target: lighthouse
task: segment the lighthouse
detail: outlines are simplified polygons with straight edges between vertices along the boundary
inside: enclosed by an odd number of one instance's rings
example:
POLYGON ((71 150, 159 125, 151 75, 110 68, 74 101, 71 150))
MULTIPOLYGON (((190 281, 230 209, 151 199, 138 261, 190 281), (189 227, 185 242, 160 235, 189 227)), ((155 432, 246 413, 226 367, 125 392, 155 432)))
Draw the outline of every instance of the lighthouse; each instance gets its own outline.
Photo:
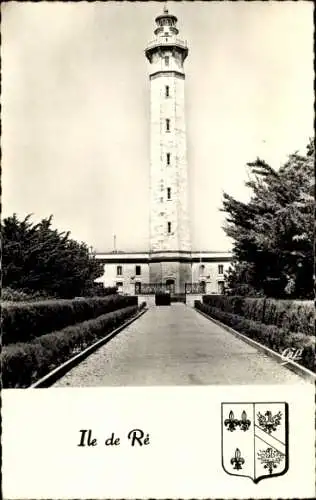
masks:
POLYGON ((188 194, 188 173, 185 104, 185 73, 184 66, 189 52, 187 42, 181 39, 177 25, 177 17, 164 8, 163 12, 156 17, 153 37, 144 50, 148 63, 148 75, 143 75, 149 79, 148 105, 150 109, 150 156, 147 161, 150 174, 149 247, 142 252, 126 252, 118 247, 115 240, 113 251, 96 254, 96 258, 104 263, 104 275, 97 280, 107 286, 116 286, 121 293, 135 294, 142 298, 149 304, 153 305, 155 293, 167 289, 171 295, 171 301, 184 301, 192 306, 195 297, 199 297, 205 293, 222 293, 224 288, 224 273, 228 268, 232 258, 231 253, 208 250, 192 250, 191 245, 188 194))
POLYGON ((177 27, 177 18, 165 8, 162 14, 157 16, 155 20, 154 38, 146 47, 145 54, 150 64, 149 80, 150 84, 150 251, 151 255, 150 276, 150 281, 170 284, 176 291, 181 292, 185 282, 191 280, 191 266, 185 259, 190 257, 191 246, 188 201, 188 174, 185 115, 185 80, 184 63, 188 55, 187 43, 179 38, 179 31, 177 27))

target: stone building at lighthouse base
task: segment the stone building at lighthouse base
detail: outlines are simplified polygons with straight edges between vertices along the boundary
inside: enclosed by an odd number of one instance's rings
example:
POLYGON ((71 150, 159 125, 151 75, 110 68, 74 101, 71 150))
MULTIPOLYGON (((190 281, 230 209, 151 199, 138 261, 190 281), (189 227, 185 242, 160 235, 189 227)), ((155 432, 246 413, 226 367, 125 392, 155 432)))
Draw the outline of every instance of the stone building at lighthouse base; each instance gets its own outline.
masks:
POLYGON ((128 253, 114 251, 109 253, 97 253, 95 258, 104 264, 104 275, 96 280, 107 286, 117 286, 120 293, 144 296, 152 295, 159 290, 168 290, 173 296, 186 294, 186 297, 207 294, 221 294, 224 290, 224 275, 230 265, 232 255, 228 252, 216 252, 208 251, 175 253, 177 252, 167 252, 156 254, 138 252, 128 253))

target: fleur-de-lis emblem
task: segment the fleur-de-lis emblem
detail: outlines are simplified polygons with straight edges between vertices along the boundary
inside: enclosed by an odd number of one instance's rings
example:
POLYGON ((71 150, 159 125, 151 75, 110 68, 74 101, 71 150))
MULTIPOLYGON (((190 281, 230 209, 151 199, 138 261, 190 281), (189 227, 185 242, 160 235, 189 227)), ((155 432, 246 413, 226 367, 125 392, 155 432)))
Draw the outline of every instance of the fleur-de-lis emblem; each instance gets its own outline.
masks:
POLYGON ((231 410, 229 413, 229 418, 224 421, 224 424, 227 428, 227 430, 233 432, 239 424, 239 420, 235 419, 233 411, 231 410))
POLYGON ((245 411, 243 411, 241 417, 241 421, 240 419, 239 423, 241 430, 246 431, 248 430, 251 424, 250 420, 248 418, 247 420, 247 415, 245 411))
POLYGON ((259 412, 257 415, 258 419, 258 423, 261 428, 269 434, 273 433, 272 432, 272 431, 276 431, 277 428, 280 424, 282 416, 282 414, 280 411, 275 415, 273 416, 271 411, 266 411, 264 415, 263 415, 259 412))
POLYGON ((289 447, 288 443, 289 425, 289 403, 271 401, 250 403, 252 402, 227 402, 221 404, 221 432, 222 466, 227 475, 249 478, 256 484, 263 479, 271 478, 286 474, 289 468, 289 447))
POLYGON ((258 456, 262 464, 265 464, 263 468, 268 469, 269 473, 272 474, 274 468, 275 469, 276 469, 285 456, 277 450, 270 447, 265 450, 261 450, 258 452, 258 456))
POLYGON ((234 469, 237 470, 238 470, 242 469, 242 465, 246 462, 245 461, 243 457, 241 457, 241 453, 239 449, 237 447, 235 451, 235 456, 231 458, 231 464, 232 464, 234 469))

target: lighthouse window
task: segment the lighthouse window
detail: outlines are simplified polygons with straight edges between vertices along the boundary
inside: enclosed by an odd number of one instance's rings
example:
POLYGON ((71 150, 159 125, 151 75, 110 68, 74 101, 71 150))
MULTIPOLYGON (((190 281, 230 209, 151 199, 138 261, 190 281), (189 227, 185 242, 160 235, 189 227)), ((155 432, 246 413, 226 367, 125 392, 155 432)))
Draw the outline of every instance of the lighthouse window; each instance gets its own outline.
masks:
POLYGON ((171 198, 171 189, 169 186, 167 189, 167 199, 170 200, 171 198))
POLYGON ((171 222, 168 222, 168 232, 170 235, 171 231, 171 222))
POLYGON ((170 165, 170 153, 167 153, 166 155, 167 165, 170 165))
POLYGON ((169 56, 165 56, 164 58, 165 64, 165 66, 169 66, 169 58, 170 60, 169 56))
POLYGON ((169 97, 169 86, 165 86, 165 97, 169 97))
POLYGON ((166 131, 170 131, 170 119, 166 119, 166 131))

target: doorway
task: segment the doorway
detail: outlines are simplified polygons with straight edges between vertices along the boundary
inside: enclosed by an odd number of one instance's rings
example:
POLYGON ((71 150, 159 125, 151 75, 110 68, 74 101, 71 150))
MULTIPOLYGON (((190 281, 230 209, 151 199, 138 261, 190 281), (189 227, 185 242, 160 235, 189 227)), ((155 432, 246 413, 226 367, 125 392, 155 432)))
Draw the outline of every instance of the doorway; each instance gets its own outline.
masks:
POLYGON ((168 291, 169 291, 171 295, 172 294, 175 292, 175 280, 173 279, 167 279, 166 282, 166 287, 168 291))

